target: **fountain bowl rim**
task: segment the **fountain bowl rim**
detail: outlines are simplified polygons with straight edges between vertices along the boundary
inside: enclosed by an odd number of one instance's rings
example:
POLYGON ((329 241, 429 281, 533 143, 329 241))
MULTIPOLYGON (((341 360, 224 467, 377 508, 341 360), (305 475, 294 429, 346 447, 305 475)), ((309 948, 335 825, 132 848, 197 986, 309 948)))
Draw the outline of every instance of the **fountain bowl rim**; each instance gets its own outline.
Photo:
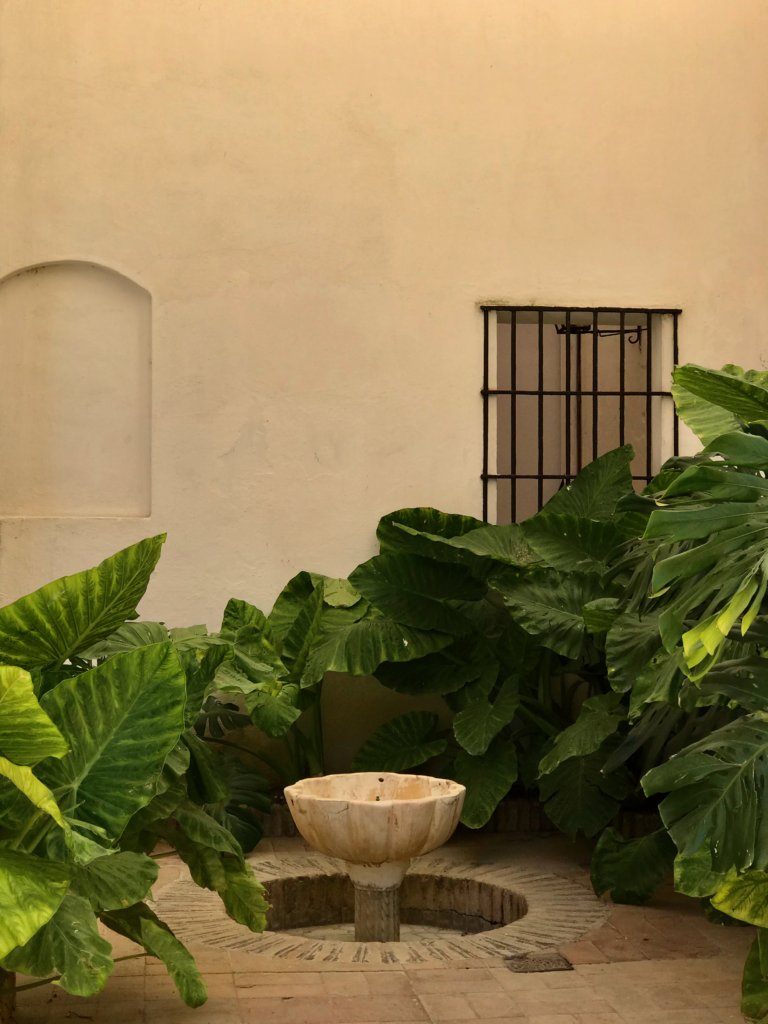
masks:
POLYGON ((449 779, 440 779, 434 776, 416 775, 407 773, 383 772, 363 772, 337 773, 328 775, 307 777, 285 787, 284 792, 287 796, 308 798, 320 802, 342 802, 350 804, 373 805, 373 801, 341 796, 320 796, 309 791, 309 787, 300 789, 306 783, 310 784, 316 781, 343 778, 355 778, 363 775, 384 776, 395 776, 405 779, 422 779, 447 783, 448 787, 444 793, 435 793, 422 797, 393 798, 374 802, 378 806, 384 806, 408 803, 432 802, 466 794, 466 787, 462 784, 449 779))

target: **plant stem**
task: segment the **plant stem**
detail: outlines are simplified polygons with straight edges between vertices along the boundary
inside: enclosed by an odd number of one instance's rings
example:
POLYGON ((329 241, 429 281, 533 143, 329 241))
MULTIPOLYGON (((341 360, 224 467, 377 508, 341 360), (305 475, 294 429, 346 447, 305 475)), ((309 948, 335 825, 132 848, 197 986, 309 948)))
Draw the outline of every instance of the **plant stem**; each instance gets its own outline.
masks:
POLYGON ((160 859, 172 856, 179 856, 176 850, 171 851, 165 852, 158 854, 150 854, 151 859, 160 859))
POLYGON ((31 816, 26 823, 24 827, 14 841, 10 844, 9 849, 16 850, 36 823, 45 813, 42 809, 37 809, 31 816))
MULTIPOLYGON (((13 992, 15 993, 32 989, 53 983, 61 978, 61 975, 54 975, 36 982, 14 987, 13 992)), ((141 958, 150 955, 145 952, 113 958, 114 963, 137 958, 141 958)), ((11 972, 4 972, 0 968, 0 994, 2 991, 2 974, 11 972)))
POLYGON ((238 750, 251 756, 259 760, 270 768, 285 782, 287 782, 287 774, 284 767, 267 755, 262 753, 257 752, 240 744, 227 740, 207 736, 203 738, 206 742, 223 745, 238 750))

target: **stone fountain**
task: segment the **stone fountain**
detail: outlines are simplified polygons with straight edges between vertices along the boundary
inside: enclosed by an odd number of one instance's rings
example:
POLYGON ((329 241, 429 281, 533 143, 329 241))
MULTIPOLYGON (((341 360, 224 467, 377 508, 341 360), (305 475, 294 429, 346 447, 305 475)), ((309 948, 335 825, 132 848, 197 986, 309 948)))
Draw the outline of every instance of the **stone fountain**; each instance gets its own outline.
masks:
POLYGON ((331 857, 344 861, 355 890, 355 937, 357 941, 380 942, 400 941, 398 890, 412 859, 435 850, 449 839, 458 824, 464 801, 465 787, 452 781, 427 776, 363 772, 304 779, 284 790, 287 802, 299 832, 314 848, 331 857))

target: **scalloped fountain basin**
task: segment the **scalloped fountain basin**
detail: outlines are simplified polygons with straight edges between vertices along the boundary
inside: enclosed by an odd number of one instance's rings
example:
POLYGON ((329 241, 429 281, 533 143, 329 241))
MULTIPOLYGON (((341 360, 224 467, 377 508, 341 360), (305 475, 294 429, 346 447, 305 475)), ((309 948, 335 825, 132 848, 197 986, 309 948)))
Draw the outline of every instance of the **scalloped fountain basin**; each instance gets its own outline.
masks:
POLYGON ((450 838, 458 823, 464 802, 465 787, 452 781, 430 777, 381 772, 335 775, 305 779, 285 789, 287 803, 300 834, 319 851, 344 862, 355 889, 355 936, 358 941, 399 941, 398 890, 412 859, 435 850, 450 838))

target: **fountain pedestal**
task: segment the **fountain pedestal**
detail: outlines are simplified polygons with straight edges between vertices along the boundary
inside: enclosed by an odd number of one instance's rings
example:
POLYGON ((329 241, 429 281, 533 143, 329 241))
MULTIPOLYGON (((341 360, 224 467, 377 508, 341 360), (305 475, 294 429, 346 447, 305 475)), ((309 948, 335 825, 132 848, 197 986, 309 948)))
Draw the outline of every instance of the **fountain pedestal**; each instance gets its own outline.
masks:
POLYGON ((286 800, 299 832, 314 847, 327 855, 344 861, 355 888, 355 936, 358 941, 383 942, 399 941, 400 932, 398 890, 412 859, 432 851, 443 844, 456 829, 463 805, 465 788, 455 782, 431 777, 390 773, 356 773, 305 779, 285 789, 286 800))

